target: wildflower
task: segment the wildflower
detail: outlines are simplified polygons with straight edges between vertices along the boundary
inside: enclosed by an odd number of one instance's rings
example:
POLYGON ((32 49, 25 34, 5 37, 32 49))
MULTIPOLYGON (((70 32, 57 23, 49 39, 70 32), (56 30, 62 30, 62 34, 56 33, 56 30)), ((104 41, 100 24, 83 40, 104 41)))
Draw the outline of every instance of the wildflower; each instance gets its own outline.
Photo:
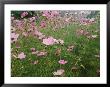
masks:
POLYGON ((24 26, 24 21, 18 20, 13 21, 15 22, 16 26, 20 29, 22 29, 24 26))
POLYGON ((46 56, 47 54, 47 52, 43 51, 39 52, 38 51, 37 56, 41 57, 39 56, 46 56))
POLYGON ((55 76, 59 76, 63 75, 65 71, 62 69, 60 69, 55 72, 53 72, 54 77, 55 76))
POLYGON ((45 35, 40 35, 38 39, 42 40, 43 39, 45 38, 45 35))
POLYGON ((39 51, 32 51, 32 54, 38 54, 39 51))
POLYGON ((28 15, 28 12, 25 12, 21 13, 21 18, 22 18, 28 15))
POLYGON ((18 56, 19 59, 24 59, 26 56, 22 51, 18 56))
POLYGON ((51 17, 50 11, 45 10, 45 12, 44 10, 42 16, 46 16, 44 17, 49 18, 51 17))
POLYGON ((38 64, 38 60, 35 61, 31 63, 35 65, 38 64))
POLYGON ((45 21, 41 21, 40 26, 42 28, 46 27, 46 22, 45 21))
POLYGON ((51 17, 54 17, 59 15, 59 12, 57 11, 51 11, 51 17))
POLYGON ((13 33, 11 33, 11 41, 12 43, 17 41, 17 40, 19 36, 19 34, 13 33))
POLYGON ((50 38, 43 39, 43 44, 48 45, 52 45, 56 42, 55 41, 53 37, 48 37, 50 38))
POLYGON ((29 22, 32 22, 36 20, 36 17, 31 17, 30 19, 29 17, 29 22))
POLYGON ((65 44, 64 43, 64 41, 60 39, 58 40, 61 45, 65 44))
POLYGON ((37 30, 35 30, 34 35, 39 36, 43 35, 43 33, 42 33, 37 30))
POLYGON ((98 35, 92 35, 92 38, 97 38, 98 35))
POLYGON ((64 60, 62 60, 57 61, 61 64, 66 64, 68 62, 64 60))

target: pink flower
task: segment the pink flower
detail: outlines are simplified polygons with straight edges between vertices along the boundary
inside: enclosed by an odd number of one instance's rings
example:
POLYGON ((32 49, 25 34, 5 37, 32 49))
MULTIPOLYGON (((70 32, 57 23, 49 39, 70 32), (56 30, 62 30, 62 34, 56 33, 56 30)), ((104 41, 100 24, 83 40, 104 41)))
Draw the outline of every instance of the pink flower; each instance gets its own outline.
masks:
POLYGON ((55 41, 53 37, 50 37, 46 39, 43 39, 43 44, 48 45, 52 45, 56 42, 55 41))
POLYGON ((28 15, 28 12, 25 12, 21 13, 21 18, 22 18, 28 15))
POLYGON ((52 11, 51 13, 51 17, 54 17, 59 15, 59 12, 57 11, 52 11))
POLYGON ((36 20, 36 17, 31 17, 30 19, 29 17, 29 22, 32 22, 36 20))
POLYGON ((38 39, 43 40, 41 39, 45 38, 45 35, 41 35, 41 37, 40 35, 38 39))
POLYGON ((33 64, 38 64, 38 60, 36 61, 34 61, 33 64))
POLYGON ((19 59, 24 59, 26 56, 22 51, 18 56, 19 59))
POLYGON ((45 12, 44 10, 42 16, 44 16, 48 18, 50 18, 51 14, 50 15, 50 11, 45 10, 45 12))
POLYGON ((42 28, 46 27, 46 22, 45 21, 41 21, 40 25, 41 27, 42 28))
POLYGON ((60 69, 54 72, 53 73, 54 76, 59 76, 63 75, 65 71, 62 69, 60 69))
POLYGON ((32 54, 38 54, 39 51, 32 51, 32 54))
POLYGON ((46 56, 47 54, 47 52, 43 51, 39 52, 38 51, 37 56, 46 56))
POLYGON ((52 18, 59 15, 59 12, 57 11, 49 11, 45 10, 45 12, 44 10, 42 16, 44 16, 48 18, 52 18))
POLYGON ((19 34, 13 33, 11 33, 11 42, 16 42, 19 36, 19 34))
POLYGON ((61 64, 66 64, 68 62, 64 60, 62 60, 57 61, 61 64))
POLYGON ((24 25, 24 21, 18 20, 13 21, 15 22, 16 26, 20 29, 22 29, 24 25))
POLYGON ((37 30, 36 29, 34 33, 37 37, 38 36, 44 35, 42 33, 37 30))

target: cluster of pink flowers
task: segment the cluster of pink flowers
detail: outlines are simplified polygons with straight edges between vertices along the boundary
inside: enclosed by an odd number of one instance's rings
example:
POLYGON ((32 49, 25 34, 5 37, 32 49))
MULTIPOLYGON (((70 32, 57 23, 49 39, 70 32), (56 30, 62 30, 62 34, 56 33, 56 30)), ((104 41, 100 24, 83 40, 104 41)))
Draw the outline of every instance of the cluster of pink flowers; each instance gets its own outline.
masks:
POLYGON ((18 40, 19 34, 13 33, 11 33, 11 43, 16 42, 18 40))
POLYGON ((45 16, 47 18, 51 18, 55 17, 59 15, 59 12, 57 11, 50 11, 47 10, 43 11, 42 17, 43 16, 45 16))
POLYGON ((28 12, 25 12, 21 13, 21 18, 22 18, 28 15, 28 12))
POLYGON ((45 21, 41 21, 40 26, 42 28, 46 27, 46 22, 45 21))
POLYGON ((32 22, 36 20, 36 17, 31 17, 30 19, 29 17, 29 22, 32 22))
POLYGON ((52 37, 48 37, 48 38, 43 39, 43 44, 48 45, 59 44, 63 45, 64 43, 64 41, 60 39, 58 39, 58 40, 52 37))
POLYGON ((22 29, 24 26, 24 21, 20 20, 15 20, 13 21, 16 27, 20 29, 22 29))
POLYGON ((39 51, 34 48, 31 48, 31 50, 32 54, 33 54, 39 57, 44 56, 48 55, 47 54, 47 52, 45 51, 39 51))
POLYGON ((82 18, 80 21, 81 24, 87 25, 95 22, 95 18, 88 19, 86 18, 82 18))
POLYGON ((45 38, 45 34, 44 36, 43 33, 39 32, 37 29, 34 31, 34 35, 38 37, 39 40, 43 40, 41 39, 45 38))
POLYGON ((47 37, 42 33, 40 32, 36 29, 34 33, 34 36, 35 34, 38 38, 38 39, 42 40, 42 43, 46 45, 50 45, 59 44, 63 45, 64 43, 64 41, 60 39, 58 39, 58 40, 52 37, 53 36, 47 37))

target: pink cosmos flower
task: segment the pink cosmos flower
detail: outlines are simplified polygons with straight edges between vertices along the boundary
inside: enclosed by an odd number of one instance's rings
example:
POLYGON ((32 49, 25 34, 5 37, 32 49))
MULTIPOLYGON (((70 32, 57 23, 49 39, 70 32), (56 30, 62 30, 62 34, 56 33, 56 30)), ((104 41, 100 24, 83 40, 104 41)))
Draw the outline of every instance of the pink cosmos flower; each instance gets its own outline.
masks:
POLYGON ((32 22, 36 20, 36 17, 31 17, 30 19, 29 17, 29 22, 32 22))
POLYGON ((19 34, 13 33, 11 33, 11 41, 12 43, 17 41, 17 40, 19 36, 19 34))
POLYGON ((22 51, 19 55, 18 53, 18 58, 20 59, 24 59, 26 56, 22 51))
POLYGON ((54 17, 59 15, 59 12, 57 11, 51 11, 51 17, 54 17))
POLYGON ((39 51, 32 51, 32 54, 38 54, 39 51))
POLYGON ((43 40, 41 39, 45 38, 45 35, 40 35, 38 39, 43 40))
POLYGON ((37 37, 38 36, 44 35, 42 33, 37 30, 36 29, 34 33, 37 37))
POLYGON ((54 72, 53 73, 54 76, 59 76, 63 75, 65 71, 62 69, 60 69, 54 72))
POLYGON ((48 45, 52 45, 56 42, 55 41, 53 37, 48 37, 50 38, 43 39, 43 44, 48 45))
POLYGON ((32 63, 34 64, 38 64, 38 60, 37 60, 32 63))
POLYGON ((68 62, 64 60, 62 60, 57 61, 61 64, 66 64, 68 62))
POLYGON ((16 26, 20 29, 22 29, 24 25, 24 21, 18 20, 13 21, 15 22, 16 26))
POLYGON ((41 21, 40 26, 42 28, 46 27, 46 22, 45 21, 41 21))
POLYGON ((28 15, 28 12, 25 12, 21 13, 21 18, 22 18, 28 15))
POLYGON ((51 18, 52 18, 59 15, 59 12, 57 11, 49 11, 45 10, 45 12, 44 10, 42 16, 44 16, 48 18, 48 19, 51 18))
POLYGON ((47 54, 47 52, 43 51, 39 52, 38 51, 37 56, 46 56, 47 54))
POLYGON ((48 18, 50 18, 51 14, 50 15, 50 11, 45 10, 45 12, 44 10, 42 16, 44 16, 48 18))

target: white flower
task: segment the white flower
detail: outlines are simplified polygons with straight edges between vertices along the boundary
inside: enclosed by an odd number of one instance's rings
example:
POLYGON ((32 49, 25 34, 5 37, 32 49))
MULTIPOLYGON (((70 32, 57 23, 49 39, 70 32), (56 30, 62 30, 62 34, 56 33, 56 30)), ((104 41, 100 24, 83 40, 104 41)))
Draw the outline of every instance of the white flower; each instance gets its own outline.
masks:
POLYGON ((52 73, 56 76, 57 75, 61 75, 65 72, 64 71, 63 69, 59 69, 61 70, 58 70, 55 72, 52 73))

